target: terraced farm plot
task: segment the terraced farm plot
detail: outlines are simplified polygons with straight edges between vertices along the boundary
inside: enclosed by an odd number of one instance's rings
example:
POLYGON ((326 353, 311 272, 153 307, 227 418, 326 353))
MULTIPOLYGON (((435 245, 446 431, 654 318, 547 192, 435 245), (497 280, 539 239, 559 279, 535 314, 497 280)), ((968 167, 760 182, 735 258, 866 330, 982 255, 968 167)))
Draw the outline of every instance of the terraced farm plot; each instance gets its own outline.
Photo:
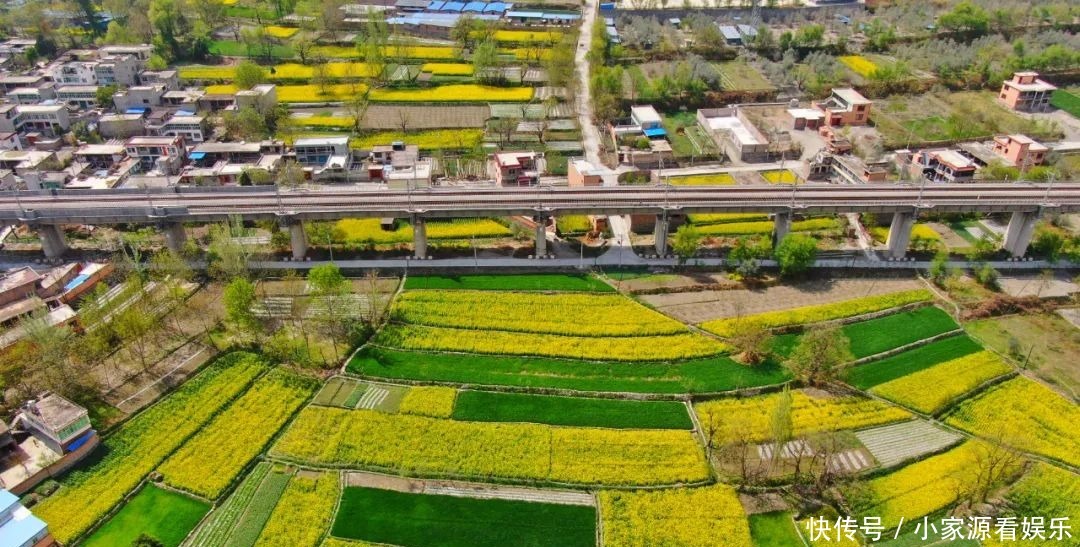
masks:
POLYGON ((727 345, 695 333, 684 333, 654 336, 599 337, 511 332, 500 330, 479 330, 394 324, 383 328, 372 343, 389 348, 420 351, 441 351, 497 355, 513 355, 533 357, 550 357, 589 360, 605 359, 632 362, 663 361, 701 358, 718 355, 729 350, 727 345))
POLYGON ((682 402, 668 401, 641 401, 610 399, 597 399, 476 391, 461 391, 452 414, 453 419, 464 421, 507 422, 523 422, 558 425, 623 429, 690 429, 694 428, 686 407, 682 402))
POLYGON ((790 513, 785 511, 753 514, 749 516, 750 533, 755 547, 779 547, 796 546, 802 543, 800 536, 790 513))
MULTIPOLYGON (((775 226, 772 221, 752 221, 750 222, 740 222, 718 223, 699 226, 697 230, 699 234, 709 236, 733 236, 771 234, 775 226)), ((812 219, 796 221, 791 224, 791 232, 816 232, 836 230, 841 226, 836 218, 817 218, 812 219)))
POLYGON ((319 405, 343 407, 350 407, 347 403, 352 394, 358 390, 362 392, 365 385, 351 379, 335 376, 326 382, 315 397, 312 402, 319 405))
POLYGON ((59 540, 68 543, 84 532, 138 486, 144 477, 205 424, 264 371, 266 364, 252 354, 237 352, 221 357, 213 364, 169 395, 131 419, 103 441, 107 454, 101 459, 66 476, 59 490, 35 506, 33 513, 50 524, 50 533, 59 540))
POLYGON ((520 545, 525 546, 559 545, 584 547, 595 545, 596 525, 595 509, 587 506, 550 504, 498 499, 481 499, 452 496, 408 493, 369 488, 347 487, 344 492, 331 532, 334 536, 397 545, 486 546, 520 545))
POLYGON ((857 431, 855 435, 882 467, 891 467, 943 449, 962 440, 962 436, 939 428, 923 420, 912 420, 910 421, 857 431))
POLYGON ((265 478, 270 473, 271 463, 261 462, 256 465, 235 490, 199 527, 189 538, 185 543, 189 545, 195 545, 209 547, 219 547, 225 545, 231 531, 255 497, 257 491, 265 478))
POLYGON ((853 323, 844 326, 841 331, 849 338, 851 353, 857 358, 863 358, 900 347, 944 333, 958 329, 957 323, 944 311, 937 307, 929 306, 910 311, 892 314, 877 318, 853 323))
POLYGON ((315 389, 315 380, 288 372, 283 369, 275 369, 254 383, 249 390, 227 407, 195 436, 190 439, 158 468, 167 484, 215 500, 241 471, 263 448, 315 389))
POLYGON ((590 275, 556 274, 523 274, 521 275, 499 275, 427 276, 411 276, 407 278, 404 286, 405 290, 426 289, 434 289, 445 290, 449 289, 515 291, 569 291, 592 292, 615 292, 614 288, 595 277, 590 275))
MULTIPOLYGON (((258 485, 251 499, 238 508, 239 513, 226 536, 219 539, 215 538, 215 543, 208 543, 207 547, 217 546, 230 547, 250 547, 254 546, 271 515, 289 484, 292 478, 292 474, 275 471, 270 471, 258 485)), ((202 545, 198 543, 191 543, 192 547, 202 545)))
POLYGON ((177 547, 210 509, 207 503, 148 484, 126 503, 122 509, 112 516, 82 544, 88 547, 109 547, 132 544, 140 535, 146 534, 157 539, 166 547, 177 547))
POLYGON ((736 184, 736 180, 730 173, 718 173, 714 174, 688 175, 669 177, 663 181, 675 186, 724 186, 736 184))
POLYGON ((730 336, 739 321, 746 321, 752 324, 771 329, 782 327, 796 326, 862 315, 914 303, 930 301, 934 296, 927 289, 917 289, 863 297, 826 304, 802 307, 757 314, 739 318, 732 318, 709 321, 701 324, 701 328, 722 336, 730 336))
POLYGON ((688 332, 685 325, 653 311, 632 300, 619 295, 516 293, 511 292, 498 294, 482 291, 406 291, 397 298, 390 312, 391 321, 415 325, 477 330, 492 330, 516 332, 605 337, 669 335, 688 332), (577 321, 581 313, 586 310, 593 316, 586 322, 577 321), (485 313, 468 313, 482 309, 485 313))
MULTIPOLYGON (((892 473, 872 479, 866 484, 872 494, 859 499, 870 500, 868 506, 864 502, 855 508, 859 515, 880 516, 886 529, 896 527, 902 520, 906 523, 946 508, 957 501, 958 493, 975 486, 978 479, 979 468, 978 461, 985 458, 989 447, 976 441, 970 441, 946 452, 904 467, 892 473)), ((1012 471, 1019 471, 1018 467, 1012 471)))
POLYGON ((411 352, 369 346, 356 354, 347 366, 349 372, 377 378, 448 382, 479 385, 569 389, 584 391, 679 394, 684 393, 712 393, 757 386, 778 384, 790 379, 791 374, 777 363, 768 363, 751 368, 737 363, 725 356, 671 363, 649 363, 585 362, 544 358, 411 352))
MULTIPOLYGON (((1037 462, 1021 479, 1016 482, 1004 496, 1010 503, 1010 516, 1016 516, 1019 522, 1025 517, 1068 518, 1069 523, 1075 523, 1080 517, 1080 476, 1060 468, 1037 462)), ((1047 538, 1043 540, 1034 539, 1025 541, 1023 545, 1042 546, 1061 545, 1061 540, 1047 538)), ((1013 542, 1008 541, 1000 542, 996 536, 984 544, 991 547, 1003 547, 1013 542)), ((1077 538, 1074 529, 1072 541, 1077 538)))
POLYGON ((371 105, 365 114, 362 125, 363 129, 386 130, 400 130, 402 115, 407 119, 410 129, 467 128, 481 128, 491 113, 487 105, 450 105, 435 106, 413 105, 371 105))
POLYGON ((990 437, 1018 449, 1028 451, 1061 461, 1074 466, 1080 465, 1080 433, 1076 426, 1080 421, 1080 407, 1039 383, 1021 376, 1007 381, 959 404, 947 417, 946 423, 974 434, 990 437))
POLYGON ((953 402, 984 383, 1013 371, 1012 367, 990 352, 982 351, 947 361, 874 387, 871 392, 893 401, 927 414, 934 414, 944 409, 953 402))
POLYGON ((869 389, 873 387, 931 367, 938 364, 983 350, 980 345, 966 335, 960 335, 942 339, 892 356, 855 367, 846 371, 845 380, 851 385, 860 389, 869 389))
MULTIPOLYGON (((875 400, 853 396, 834 396, 810 395, 803 391, 792 391, 792 430, 795 437, 820 432, 855 429, 907 420, 911 418, 910 413, 875 400)), ((770 419, 781 394, 771 394, 744 398, 724 398, 695 403, 694 408, 702 427, 709 428, 711 424, 715 426, 714 443, 725 444, 741 439, 757 442, 771 440, 770 419)))
POLYGON ((449 418, 454 412, 458 391, 452 388, 437 386, 416 386, 409 388, 399 406, 398 411, 404 414, 410 414, 440 418, 449 418))
POLYGON ((616 485, 650 485, 700 481, 708 477, 708 468, 701 448, 689 431, 619 430, 561 427, 534 424, 462 422, 417 416, 388 414, 363 410, 346 410, 312 406, 303 410, 270 452, 273 456, 292 461, 321 465, 358 467, 392 471, 406 475, 496 478, 534 482, 616 485))
POLYGON ((755 222, 768 221, 770 215, 755 213, 705 213, 703 214, 691 214, 687 215, 690 223, 699 226, 718 224, 742 222, 755 222))
MULTIPOLYGON (((392 230, 384 230, 379 219, 370 218, 366 219, 341 219, 335 225, 339 242, 364 245, 381 245, 409 243, 413 241, 413 227, 406 223, 397 223, 392 230)), ((492 219, 475 218, 473 219, 451 219, 440 221, 429 221, 426 226, 428 240, 447 240, 479 238, 484 239, 508 237, 513 234, 505 224, 492 219)))
POLYGON ((317 547, 332 521, 334 509, 340 495, 339 475, 335 472, 314 473, 302 470, 291 480, 275 506, 266 524, 255 543, 256 547, 317 547))
POLYGON ((754 545, 746 516, 735 492, 731 487, 722 483, 706 487, 656 490, 616 491, 602 490, 599 494, 600 519, 603 530, 603 547, 626 547, 644 545, 677 545, 687 547, 750 547, 754 545))

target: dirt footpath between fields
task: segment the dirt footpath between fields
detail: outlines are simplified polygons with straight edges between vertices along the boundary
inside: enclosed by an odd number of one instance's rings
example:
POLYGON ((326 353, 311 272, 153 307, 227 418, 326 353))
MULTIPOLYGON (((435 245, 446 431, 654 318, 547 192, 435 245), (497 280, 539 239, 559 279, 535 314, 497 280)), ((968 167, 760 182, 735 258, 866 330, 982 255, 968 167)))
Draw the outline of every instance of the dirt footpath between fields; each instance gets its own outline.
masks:
POLYGON ((923 288, 923 284, 917 279, 828 279, 824 280, 813 280, 755 290, 739 289, 731 290, 691 292, 639 296, 641 300, 663 312, 682 321, 695 324, 710 320, 834 302, 878 294, 923 288))

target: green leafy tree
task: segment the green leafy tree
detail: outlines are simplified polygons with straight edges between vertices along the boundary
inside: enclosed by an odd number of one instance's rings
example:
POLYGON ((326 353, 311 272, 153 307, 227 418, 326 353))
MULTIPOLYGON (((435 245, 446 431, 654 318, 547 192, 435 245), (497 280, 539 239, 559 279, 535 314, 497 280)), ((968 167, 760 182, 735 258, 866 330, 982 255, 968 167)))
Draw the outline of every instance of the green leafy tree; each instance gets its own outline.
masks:
POLYGON ((684 224, 678 228, 672 240, 671 245, 673 251, 678 258, 679 264, 684 264, 697 253, 701 245, 703 238, 699 232, 691 224, 684 224))
POLYGON ((314 298, 321 300, 323 305, 319 307, 321 319, 326 326, 337 352, 338 344, 345 341, 348 331, 348 323, 353 314, 349 313, 347 296, 351 288, 349 281, 345 278, 337 265, 332 263, 313 267, 308 274, 308 282, 311 287, 311 293, 314 298))
POLYGON ((789 233, 777 246, 773 253, 780 269, 780 274, 786 277, 800 274, 808 270, 815 260, 817 251, 817 241, 812 237, 800 234, 789 233))
POLYGON ((837 326, 811 328, 800 337, 788 360, 788 367, 798 380, 809 385, 823 385, 835 380, 840 366, 853 360, 850 348, 850 341, 837 326))
POLYGON ((258 319, 251 309, 256 300, 256 293, 254 284, 245 277, 239 277, 232 280, 225 288, 223 296, 227 321, 233 325, 240 333, 256 334, 260 326, 258 319))
POLYGON ((234 76, 233 83, 240 89, 250 89, 255 86, 266 82, 268 77, 267 72, 263 67, 251 61, 243 61, 236 66, 234 70, 234 76))
POLYGON ((985 35, 989 31, 990 17, 983 7, 966 0, 956 4, 952 10, 939 16, 938 24, 942 29, 960 33, 972 38, 985 35))
POLYGON ((772 464, 776 464, 782 456, 782 447, 793 438, 794 430, 792 415, 792 408, 793 398, 788 386, 785 386, 781 394, 777 397, 776 404, 770 415, 770 434, 774 444, 772 464))
POLYGON ((95 99, 98 105, 106 109, 112 108, 114 104, 113 96, 117 91, 117 85, 112 84, 99 87, 95 93, 95 99))
POLYGON ((495 69, 498 64, 498 53, 496 45, 494 41, 489 40, 481 42, 477 45, 472 55, 472 61, 475 77, 485 80, 498 79, 494 77, 495 69))

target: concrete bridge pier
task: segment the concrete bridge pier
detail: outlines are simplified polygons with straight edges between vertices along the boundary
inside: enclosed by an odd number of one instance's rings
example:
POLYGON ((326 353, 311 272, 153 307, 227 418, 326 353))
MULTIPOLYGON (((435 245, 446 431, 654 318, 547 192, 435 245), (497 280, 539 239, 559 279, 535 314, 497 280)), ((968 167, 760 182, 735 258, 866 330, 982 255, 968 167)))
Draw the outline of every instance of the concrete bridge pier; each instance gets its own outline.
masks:
POLYGON ((302 220, 293 220, 289 225, 292 256, 294 260, 305 260, 308 249, 308 241, 302 220))
POLYGON ((773 214, 774 220, 774 228, 772 237, 773 247, 777 246, 790 231, 792 222, 792 216, 790 212, 782 212, 773 214))
POLYGON ((46 257, 51 259, 62 257, 68 249, 65 236, 63 230, 60 225, 49 224, 36 227, 41 241, 43 251, 46 257))
POLYGON ((421 216, 414 215, 411 220, 413 231, 413 235, 414 257, 422 259, 427 258, 427 245, 426 222, 421 216))
POLYGON ((1040 215, 1036 210, 1031 212, 1013 212, 1008 225, 1004 242, 1003 248, 1011 254, 1011 256, 1018 258, 1024 256, 1032 239, 1034 230, 1040 215))
POLYGON ((164 234, 167 246, 173 253, 181 253, 187 238, 186 230, 181 222, 170 222, 164 224, 160 227, 164 234))
POLYGON ((668 238, 670 226, 667 214, 656 214, 654 233, 654 247, 657 254, 662 257, 667 254, 668 238))
POLYGON ((887 257, 898 259, 905 257, 911 234, 915 221, 915 215, 911 212, 896 212, 893 215, 886 243, 887 245, 887 257))
POLYGON ((548 217, 544 215, 537 215, 533 217, 535 224, 535 258, 541 258, 547 255, 547 227, 548 217))

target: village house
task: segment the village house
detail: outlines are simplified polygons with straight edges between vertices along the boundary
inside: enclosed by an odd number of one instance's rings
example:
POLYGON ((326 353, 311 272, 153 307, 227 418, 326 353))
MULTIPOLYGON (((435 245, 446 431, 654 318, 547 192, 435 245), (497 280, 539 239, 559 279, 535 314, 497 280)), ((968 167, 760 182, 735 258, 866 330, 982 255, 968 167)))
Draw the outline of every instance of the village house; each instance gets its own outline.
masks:
POLYGON ((1049 149, 1045 146, 1024 135, 1015 134, 995 136, 993 142, 993 153, 1001 158, 1008 165, 1020 167, 1028 167, 1042 164, 1049 149))
POLYGON ((869 121, 872 102, 852 88, 833 88, 830 97, 823 101, 815 103, 815 107, 825 113, 824 125, 831 126, 868 125, 869 121))
POLYGON ((1044 112, 1050 109, 1049 99, 1057 87, 1039 78, 1039 73, 1027 71, 1014 73, 1013 78, 1003 82, 998 98, 1004 105, 1013 110, 1027 112, 1044 112))

